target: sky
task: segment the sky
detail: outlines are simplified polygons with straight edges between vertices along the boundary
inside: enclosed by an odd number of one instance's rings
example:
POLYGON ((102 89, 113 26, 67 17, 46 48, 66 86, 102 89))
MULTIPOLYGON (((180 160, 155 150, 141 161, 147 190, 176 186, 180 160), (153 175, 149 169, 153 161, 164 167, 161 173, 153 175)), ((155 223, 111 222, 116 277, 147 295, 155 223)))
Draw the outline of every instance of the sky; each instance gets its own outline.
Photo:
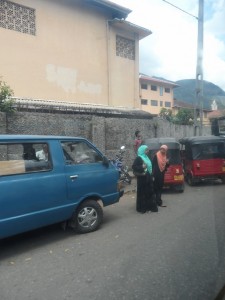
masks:
MULTIPOLYGON (((168 1, 158 0, 110 0, 113 2, 132 10, 126 20, 144 28, 151 30, 152 34, 140 41, 139 48, 139 60, 140 64, 139 71, 147 75, 162 77, 168 80, 175 81, 185 79, 196 79, 198 27, 198 18, 199 0, 172 0, 168 1), (170 3, 178 7, 177 8, 169 4, 170 3)), ((203 47, 203 79, 217 85, 225 91, 225 0, 204 0, 203 47)))

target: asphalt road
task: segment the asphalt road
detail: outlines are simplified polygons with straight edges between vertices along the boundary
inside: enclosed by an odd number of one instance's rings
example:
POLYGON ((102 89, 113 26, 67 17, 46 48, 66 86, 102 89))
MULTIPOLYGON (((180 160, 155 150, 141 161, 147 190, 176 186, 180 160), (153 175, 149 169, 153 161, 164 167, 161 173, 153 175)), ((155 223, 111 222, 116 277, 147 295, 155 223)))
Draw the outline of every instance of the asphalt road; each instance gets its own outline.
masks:
POLYGON ((64 231, 57 225, 8 239, 0 242, 0 300, 81 300, 96 299, 103 300, 120 299, 131 300, 135 299, 150 300, 163 299, 180 300, 213 300, 225 281, 225 186, 218 182, 214 184, 204 184, 193 187, 186 186, 185 192, 181 194, 167 190, 163 196, 164 202, 168 207, 160 208, 159 213, 138 214, 135 210, 135 193, 130 192, 123 196, 118 204, 104 208, 104 222, 98 231, 83 235, 74 234, 71 230, 64 231))

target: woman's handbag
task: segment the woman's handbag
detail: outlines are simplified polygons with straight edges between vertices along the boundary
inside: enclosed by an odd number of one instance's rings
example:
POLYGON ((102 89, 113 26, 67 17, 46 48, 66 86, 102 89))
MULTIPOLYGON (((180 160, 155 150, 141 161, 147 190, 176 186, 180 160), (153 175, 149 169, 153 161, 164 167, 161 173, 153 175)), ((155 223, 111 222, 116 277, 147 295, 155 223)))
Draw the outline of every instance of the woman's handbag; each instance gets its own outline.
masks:
POLYGON ((133 171, 134 176, 145 176, 146 174, 146 172, 139 172, 133 171))
POLYGON ((134 176, 145 176, 147 171, 146 165, 145 165, 140 157, 137 157, 135 160, 133 165, 132 166, 134 176), (140 171, 135 171, 138 169, 140 171))

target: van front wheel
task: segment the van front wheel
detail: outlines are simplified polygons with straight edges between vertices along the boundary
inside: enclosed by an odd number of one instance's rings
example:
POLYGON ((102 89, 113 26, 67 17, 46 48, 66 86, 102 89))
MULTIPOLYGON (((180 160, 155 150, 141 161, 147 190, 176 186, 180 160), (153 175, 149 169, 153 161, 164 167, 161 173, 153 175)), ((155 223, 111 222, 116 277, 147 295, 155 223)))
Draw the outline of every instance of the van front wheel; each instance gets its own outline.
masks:
POLYGON ((102 222, 103 218, 103 211, 101 206, 94 200, 87 200, 79 206, 76 212, 75 216, 76 230, 80 233, 86 233, 94 231, 99 227, 102 222))

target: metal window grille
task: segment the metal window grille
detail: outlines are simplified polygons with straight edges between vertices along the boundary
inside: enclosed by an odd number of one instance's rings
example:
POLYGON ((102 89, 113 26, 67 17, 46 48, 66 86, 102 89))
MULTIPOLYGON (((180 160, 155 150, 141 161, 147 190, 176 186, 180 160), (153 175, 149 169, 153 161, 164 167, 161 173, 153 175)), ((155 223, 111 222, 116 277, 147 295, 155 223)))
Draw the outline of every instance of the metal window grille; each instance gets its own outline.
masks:
POLYGON ((132 60, 135 60, 135 41, 133 40, 127 39, 123 37, 119 36, 116 36, 116 55, 118 56, 132 60))
POLYGON ((7 29, 16 31, 27 34, 34 35, 36 34, 36 24, 35 20, 36 18, 34 9, 27 7, 8 1, 4 0, 0 0, 0 27, 7 29))

